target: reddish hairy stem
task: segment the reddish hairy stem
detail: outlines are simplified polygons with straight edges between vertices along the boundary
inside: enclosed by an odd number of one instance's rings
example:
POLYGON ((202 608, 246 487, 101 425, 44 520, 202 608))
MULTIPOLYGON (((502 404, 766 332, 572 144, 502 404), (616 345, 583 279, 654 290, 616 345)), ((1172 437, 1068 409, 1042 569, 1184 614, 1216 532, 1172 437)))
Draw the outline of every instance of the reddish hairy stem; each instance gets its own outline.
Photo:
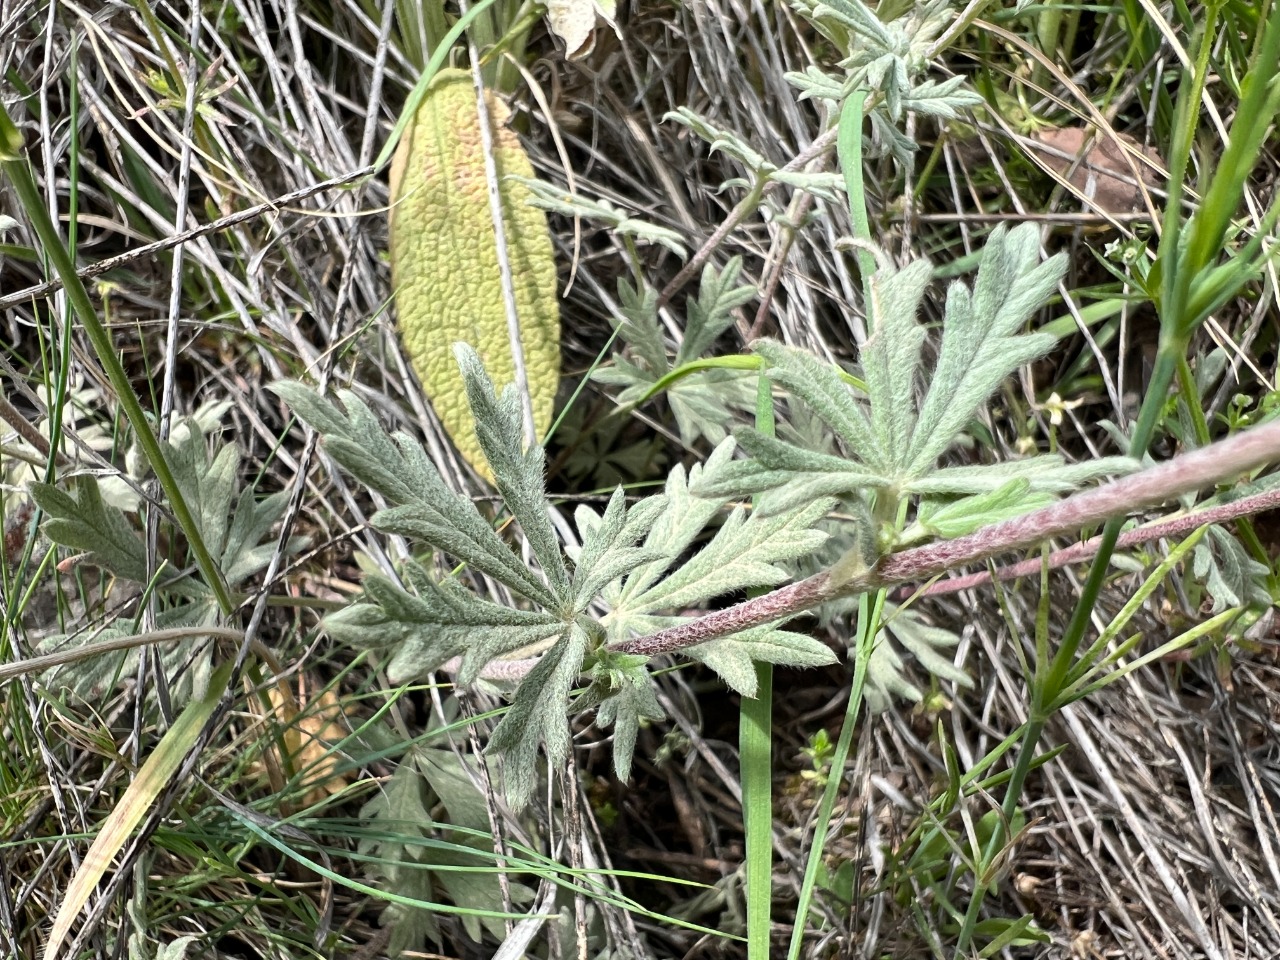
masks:
POLYGON ((1028 514, 981 529, 965 537, 902 551, 882 558, 870 571, 842 582, 824 572, 737 605, 642 637, 614 645, 614 651, 647 655, 671 652, 748 628, 793 616, 838 596, 851 595, 899 583, 929 579, 948 570, 990 558, 1002 552, 1023 548, 1232 478, 1280 458, 1280 421, 1273 421, 1133 475, 1109 483, 1028 514))
POLYGON ((824 571, 806 579, 729 608, 673 626, 653 634, 615 645, 611 648, 626 653, 650 656, 682 649, 705 641, 792 616, 837 596, 841 593, 840 586, 832 581, 830 574, 824 571))
MULTIPOLYGON (((1117 539, 1116 549, 1125 549, 1158 539, 1185 535, 1205 524, 1221 523, 1280 507, 1280 488, 1238 499, 1232 502, 1154 523, 1128 531, 1117 539)), ((911 595, 932 596, 948 594, 985 585, 993 580, 993 571, 983 571, 919 587, 907 586, 895 591, 895 600, 902 600, 911 595)), ((1095 555, 1102 538, 1095 537, 1051 553, 1047 561, 1049 569, 1056 569, 1069 564, 1084 561, 1095 555)), ((1005 581, 1039 573, 1042 563, 1040 557, 995 569, 994 579, 1005 581)))

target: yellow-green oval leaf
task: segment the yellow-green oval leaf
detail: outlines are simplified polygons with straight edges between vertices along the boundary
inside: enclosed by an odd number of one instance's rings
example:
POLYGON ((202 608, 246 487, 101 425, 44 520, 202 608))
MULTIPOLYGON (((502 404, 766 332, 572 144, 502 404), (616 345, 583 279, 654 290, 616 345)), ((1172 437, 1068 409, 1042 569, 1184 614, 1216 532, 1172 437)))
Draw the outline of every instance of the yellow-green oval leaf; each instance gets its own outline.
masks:
MULTIPOLYGON (((470 74, 460 70, 443 70, 434 80, 396 151, 391 170, 390 256, 399 327, 407 353, 440 420, 465 458, 482 476, 491 477, 475 435, 462 380, 452 354, 452 343, 464 340, 477 350, 498 389, 514 380, 515 370, 508 330, 475 92, 470 74)), ((544 212, 525 203, 528 188, 505 177, 533 177, 533 169, 516 136, 504 126, 510 113, 499 99, 486 92, 508 252, 535 427, 540 438, 550 425, 559 377, 559 320, 554 255, 544 212)))

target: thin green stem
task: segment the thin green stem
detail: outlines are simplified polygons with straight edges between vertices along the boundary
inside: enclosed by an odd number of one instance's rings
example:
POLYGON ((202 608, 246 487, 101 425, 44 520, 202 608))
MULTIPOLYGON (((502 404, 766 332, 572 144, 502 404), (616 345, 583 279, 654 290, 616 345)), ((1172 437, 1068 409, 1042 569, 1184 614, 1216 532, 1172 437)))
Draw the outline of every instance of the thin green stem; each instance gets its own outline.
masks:
MULTIPOLYGON (((1102 539, 1080 597, 1042 687, 1033 692, 1033 697, 1041 697, 1043 703, 1052 700, 1071 666, 1090 621, 1093 609, 1108 571, 1109 562, 1125 520, 1124 516, 1117 516, 1106 523, 1102 539)), ((1129 453, 1136 458, 1144 455, 1149 447, 1170 385, 1175 374, 1178 360, 1185 352, 1185 341, 1166 341, 1159 350, 1151 382, 1134 430, 1129 453)))
POLYGON ((803 942, 806 921, 813 897, 827 834, 856 729, 863 702, 868 668, 885 601, 885 591, 879 591, 873 600, 870 594, 859 596, 858 626, 855 643, 854 670, 852 686, 840 735, 831 762, 830 771, 815 821, 814 833, 807 858, 787 960, 798 960, 803 942))
POLYGON ((73 310, 83 327, 149 462, 167 497, 174 516, 187 538, 198 568, 225 615, 230 615, 235 609, 222 575, 202 539, 199 529, 115 351, 110 336, 100 321, 72 260, 49 215, 26 160, 22 136, 4 108, 0 105, 0 167, 8 177, 46 253, 62 281, 73 310))
MULTIPOLYGON (((742 698, 740 713, 740 757, 745 840, 748 960, 769 960, 772 892, 772 713, 773 665, 766 662, 756 662, 755 667, 757 689, 755 698, 742 698)), ((771 381, 763 368, 757 382, 756 428, 764 435, 773 436, 775 428, 771 381)))
MULTIPOLYGON (((859 612, 853 683, 841 733, 819 809, 808 856, 788 952, 789 960, 797 960, 803 943, 805 928, 825 845, 826 835, 861 710, 868 667, 887 592, 880 589, 872 602, 869 593, 859 597, 859 612)), ((854 249, 862 285, 868 332, 875 331, 876 324, 873 278, 878 265, 870 247, 872 240, 866 201, 861 148, 867 91, 855 89, 842 104, 837 129, 837 157, 846 188, 846 194, 854 236, 860 244, 854 249)))
POLYGON ((742 699, 740 711, 740 756, 745 843, 748 957, 752 960, 768 960, 770 951, 772 854, 771 749, 773 664, 758 662, 755 666, 757 688, 755 697, 742 699))
POLYGON ((1211 436, 1192 370, 1185 353, 1177 358, 1177 369, 1178 393, 1191 421, 1194 430, 1196 446, 1201 447, 1211 443, 1211 436))

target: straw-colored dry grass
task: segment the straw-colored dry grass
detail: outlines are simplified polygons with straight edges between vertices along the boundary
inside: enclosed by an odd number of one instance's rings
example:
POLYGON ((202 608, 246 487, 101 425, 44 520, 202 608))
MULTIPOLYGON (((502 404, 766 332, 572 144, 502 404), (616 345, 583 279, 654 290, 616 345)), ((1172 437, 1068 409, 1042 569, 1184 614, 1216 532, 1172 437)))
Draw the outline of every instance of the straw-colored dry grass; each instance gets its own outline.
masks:
MULTIPOLYGON (((220 440, 235 443, 262 490, 295 489, 285 521, 314 547, 261 587, 281 596, 332 601, 350 598, 362 563, 390 572, 406 545, 376 537, 365 524, 375 505, 317 450, 265 386, 285 376, 355 386, 389 424, 419 437, 455 489, 490 495, 451 450, 395 342, 386 265, 386 180, 364 178, 418 73, 399 49, 391 12, 413 4, 229 1, 222 3, 11 4, 0 11, 6 106, 21 122, 35 172, 61 219, 144 404, 188 414, 209 401, 230 401, 220 440), (199 79, 194 114, 149 80, 175 68, 199 79)), ((1274 807, 1280 791, 1280 674, 1269 632, 1254 645, 1142 670, 1058 716, 1044 744, 1067 749, 1032 777, 1024 806, 1028 818, 991 915, 1032 914, 1053 942, 1012 956, 1188 958, 1280 955, 1280 857, 1274 807)), ((517 124, 541 177, 566 182, 558 136, 580 193, 609 199, 701 246, 741 195, 718 187, 740 170, 662 116, 683 105, 736 132, 781 167, 810 146, 824 128, 817 108, 797 101, 782 74, 829 62, 830 47, 784 4, 730 0, 676 4, 631 4, 584 62, 566 63, 540 25, 531 34, 526 66, 541 95, 516 95, 517 124)), ((263 830, 320 796, 285 792, 271 764, 268 706, 240 687, 191 774, 165 795, 90 905, 75 956, 114 957, 140 923, 153 943, 196 933, 210 957, 383 957, 378 902, 292 862, 244 826, 251 807, 263 830)), ((912 124, 920 161, 907 180, 887 157, 867 161, 873 230, 890 256, 925 253, 943 265, 973 251, 996 219, 1041 219, 1046 249, 1071 253, 1070 290, 1116 283, 1096 259, 1107 244, 1150 229, 1140 210, 1110 223, 1054 178, 1024 123, 1030 113, 1066 125, 1101 116, 1158 154, 1163 145, 1149 94, 1176 65, 1165 48, 1116 68, 1128 45, 1143 50, 1115 11, 1088 14, 1070 60, 1036 65, 1024 47, 973 31, 939 67, 984 77, 1009 96, 969 125, 912 124)), ((975 677, 974 691, 950 691, 929 713, 904 705, 866 722, 827 849, 830 872, 852 862, 853 902, 820 895, 806 956, 920 957, 950 950, 939 904, 891 871, 921 808, 945 783, 940 734, 967 770, 1022 722, 1027 686, 1013 648, 1033 635, 1036 585, 1009 585, 1004 615, 989 590, 921 604, 934 620, 963 632, 957 657, 975 677)), ((613 783, 600 731, 582 724, 577 739, 586 862, 710 885, 711 890, 625 876, 606 881, 658 912, 740 933, 742 831, 736 757, 736 702, 700 672, 661 675, 661 700, 674 719, 642 735, 633 784, 613 783)), ((0 720, 0 956, 33 958, 90 838, 158 737, 158 715, 137 684, 168 683, 151 670, 125 676, 110 697, 86 703, 25 677, 4 684, 0 720)), ((740 253, 761 293, 720 346, 728 353, 760 334, 847 359, 864 337, 852 253, 834 251, 849 228, 846 211, 777 192, 716 249, 715 263, 740 253)), ((20 225, 4 233, 0 373, 5 398, 39 420, 65 355, 84 406, 66 426, 66 453, 92 466, 75 439, 120 420, 93 358, 20 225)), ((1141 393, 1153 326, 1147 307, 1133 310, 1110 343, 1076 336, 1014 386, 987 423, 996 457, 1048 423, 1033 401, 1054 389, 1083 402, 1057 431, 1064 450, 1081 457, 1114 451, 1099 420, 1125 421, 1141 393)), ((790 925, 816 799, 802 751, 821 728, 837 736, 850 678, 845 669, 778 676, 775 921, 790 925)), ((136 616, 136 598, 103 591, 90 574, 58 576, 31 563, 13 580, 30 515, 19 492, 5 491, 7 562, 0 660, 23 658, 46 633, 136 616)), ((316 630, 317 612, 302 603, 268 607, 257 632, 320 713, 305 729, 329 737, 335 697, 347 729, 357 729, 388 700, 376 661, 333 646, 316 630)), ((621 479, 649 482, 700 452, 681 449, 661 401, 619 426, 607 395, 589 386, 550 453, 550 487, 571 501, 600 485, 591 464, 637 442, 646 451, 621 479)), ((565 294, 563 368, 571 387, 602 351, 625 259, 606 231, 553 218, 565 294)), ((347 743, 351 763, 281 840, 351 880, 365 877, 352 819, 397 766, 382 734, 347 743)), ((1195 349, 1225 346, 1233 366, 1205 403, 1220 414, 1237 392, 1260 398, 1275 375, 1275 284, 1219 312, 1195 349)), ((586 956, 701 957, 742 955, 741 945, 568 896, 558 904, 586 923, 586 956)), ((447 688, 396 696, 381 727, 404 737, 440 724, 447 688)), ((507 836, 571 864, 542 807, 518 817, 496 803, 489 812, 507 836)), ((1153 644, 1191 617, 1176 582, 1141 623, 1153 644)), ((444 957, 491 957, 454 919, 440 916, 444 957)), ((573 922, 543 931, 536 955, 578 956, 573 922)), ((1054 616, 1066 622, 1080 578, 1072 571, 1054 574, 1054 616)), ((646 247, 650 280, 661 290, 681 266, 672 255, 646 247)), ((1116 609, 1138 581, 1118 572, 1103 601, 1116 609)), ((1262 169, 1252 210, 1266 209, 1275 171, 1262 169)), ((493 723, 485 719, 451 748, 469 753, 493 723)), ((1222 116, 1233 111, 1229 87, 1209 90, 1222 116)), ((498 701, 473 693, 461 705, 475 715, 498 701)), ((26 222, 10 194, 0 193, 0 212, 26 222)), ((999 799, 974 798, 967 809, 975 821, 999 799)), ((1196 162, 1214 163, 1211 123, 1196 162)), ((683 291, 667 316, 678 330, 683 291)))

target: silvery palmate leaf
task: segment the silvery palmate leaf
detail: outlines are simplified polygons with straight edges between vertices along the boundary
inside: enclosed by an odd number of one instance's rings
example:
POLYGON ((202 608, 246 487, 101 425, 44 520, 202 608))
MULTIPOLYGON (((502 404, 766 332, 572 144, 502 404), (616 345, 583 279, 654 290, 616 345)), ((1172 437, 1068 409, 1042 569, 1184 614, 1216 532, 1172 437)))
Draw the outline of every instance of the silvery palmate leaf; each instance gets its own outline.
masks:
MULTIPOLYGON (((569 750, 569 695, 587 669, 600 724, 615 726, 619 770, 627 769, 639 724, 659 715, 644 664, 612 653, 607 645, 680 619, 675 612, 743 589, 780 583, 790 576, 782 564, 813 550, 825 536, 809 529, 829 506, 823 501, 768 515, 731 511, 704 547, 682 564, 677 561, 721 514, 726 500, 692 496, 682 467, 673 472, 663 494, 629 506, 619 489, 601 515, 584 506, 575 513, 582 545, 566 555, 548 518, 541 447, 523 448, 519 405, 512 387, 497 395, 474 352, 460 345, 456 350, 480 442, 506 506, 518 524, 537 566, 531 569, 468 500, 449 491, 410 437, 388 438, 367 406, 351 393, 342 394, 342 408, 295 384, 279 388, 302 418, 325 433, 325 448, 344 466, 359 475, 395 504, 371 518, 376 528, 410 537, 495 578, 524 600, 517 609, 476 596, 450 577, 436 577, 420 562, 401 566, 402 584, 376 575, 366 582, 365 599, 325 619, 331 635, 355 644, 390 648, 389 674, 396 683, 411 680, 457 656, 459 680, 473 681, 495 657, 540 654, 491 738, 491 748, 506 756, 507 786, 513 804, 524 804, 535 787, 539 747, 554 768, 569 750), (598 605, 607 611, 598 624, 589 613, 598 605)), ((722 640, 697 654, 741 689, 747 686, 742 667, 752 657, 797 665, 831 662, 834 655, 816 640, 772 628, 722 640)), ((728 442, 707 463, 717 470, 732 456, 728 442)), ((719 303, 731 283, 710 294, 719 303)))
MULTIPOLYGON (((615 354, 613 365, 597 368, 592 377, 599 382, 623 388, 616 397, 621 404, 637 403, 649 395, 659 380, 673 370, 702 357, 734 322, 734 311, 755 296, 755 287, 737 284, 743 267, 741 257, 734 257, 719 272, 710 264, 704 267, 698 296, 688 301, 685 325, 674 357, 669 357, 658 318, 656 293, 647 286, 641 292, 624 280, 618 280, 620 315, 612 321, 631 352, 630 358, 615 354)), ((703 370, 673 382, 663 391, 678 426, 682 443, 690 447, 702 436, 717 445, 727 434, 729 425, 755 406, 755 378, 738 370, 703 370)))

